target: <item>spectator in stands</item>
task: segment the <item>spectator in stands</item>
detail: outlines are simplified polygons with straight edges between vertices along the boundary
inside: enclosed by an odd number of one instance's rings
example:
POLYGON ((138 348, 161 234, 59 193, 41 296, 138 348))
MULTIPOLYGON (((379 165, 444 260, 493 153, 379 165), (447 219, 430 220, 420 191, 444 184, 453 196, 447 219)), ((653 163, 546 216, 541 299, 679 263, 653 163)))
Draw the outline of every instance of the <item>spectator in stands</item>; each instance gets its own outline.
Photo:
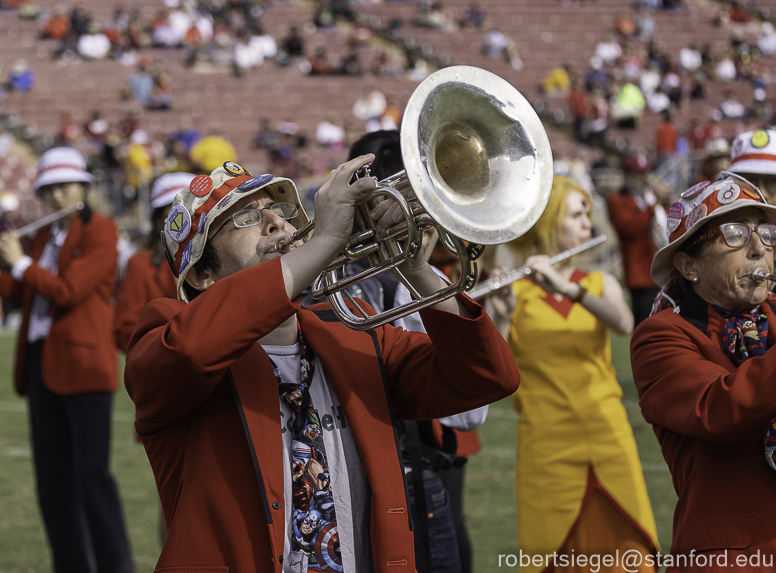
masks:
POLYGON ((716 80, 724 82, 729 82, 735 79, 737 75, 737 72, 733 57, 729 54, 724 54, 720 56, 714 69, 716 80))
POLYGON ((584 78, 586 89, 591 93, 593 92, 595 87, 599 87, 605 92, 608 88, 610 80, 610 73, 604 68, 602 59, 598 56, 592 56, 589 61, 589 68, 586 72, 584 78))
POLYGON ((54 14, 44 21, 41 31, 41 37, 45 39, 53 39, 63 41, 70 29, 70 18, 64 6, 60 5, 54 9, 54 14))
POLYGON ((398 98, 394 95, 389 95, 387 98, 387 105, 380 119, 380 125, 382 130, 397 130, 399 128, 403 114, 403 110, 399 103, 398 98))
POLYGON ((639 6, 637 9, 636 28, 636 34, 639 39, 646 41, 650 41, 654 36, 657 26, 654 19, 643 7, 639 6))
POLYGON ((10 72, 8 78, 8 86, 11 92, 24 93, 31 91, 34 87, 36 83, 36 78, 35 74, 28 66, 24 59, 17 59, 10 72))
POLYGON ((702 57, 701 53, 697 48, 695 44, 691 43, 690 45, 681 49, 679 53, 679 63, 682 69, 686 72, 691 73, 700 68, 702 64, 702 57))
POLYGON ((304 56, 304 40, 300 34, 297 26, 291 26, 288 35, 281 42, 281 51, 289 58, 304 56))
POLYGON ((247 29, 243 29, 238 32, 233 48, 233 72, 236 77, 240 77, 245 70, 262 66, 264 62, 264 53, 263 49, 259 44, 252 42, 252 38, 247 29))
POLYGON ((634 129, 640 124, 646 104, 646 102, 639 88, 631 82, 621 83, 615 80, 612 84, 611 111, 612 117, 617 121, 618 127, 628 129, 634 129))
POLYGON ((110 123, 104 118, 99 110, 93 110, 89 118, 85 123, 83 127, 84 134, 96 145, 101 145, 104 141, 110 127, 110 123))
POLYGON ((664 161, 673 156, 676 150, 678 134, 670 110, 663 111, 663 121, 659 126, 656 133, 656 148, 657 158, 656 167, 659 167, 664 161))
POLYGON ((181 45, 183 38, 173 26, 170 20, 171 8, 164 8, 157 13, 157 17, 152 26, 153 43, 155 47, 162 48, 173 48, 181 45))
POLYGON ((681 109, 684 95, 682 78, 677 65, 673 63, 671 63, 667 72, 664 76, 661 85, 661 89, 668 97, 672 104, 681 109))
POLYGON ((542 91, 547 94, 568 95, 571 90, 571 83, 572 81, 569 64, 556 67, 547 72, 542 81, 541 86, 542 91))
POLYGON ((374 84, 369 84, 355 102, 352 109, 352 114, 357 118, 367 123, 367 132, 376 131, 380 129, 380 120, 387 107, 387 101, 385 96, 374 84))
POLYGON ((61 116, 61 123, 56 138, 57 145, 74 147, 78 147, 83 137, 83 132, 73 118, 73 114, 72 110, 65 110, 61 116))
POLYGON ((179 142, 183 147, 187 155, 193 146, 202 136, 201 132, 193 124, 191 116, 184 114, 182 114, 179 118, 178 128, 172 133, 170 137, 172 141, 179 142))
POLYGON ((502 59, 511 65, 513 69, 518 70, 522 69, 523 64, 513 40, 500 31, 497 27, 492 26, 483 39, 482 48, 482 53, 486 56, 495 59, 502 59))
POLYGON ((729 170, 742 176, 758 187, 762 192, 767 202, 771 204, 776 203, 776 129, 768 128, 742 133, 735 138, 732 148, 731 165, 729 170))
POLYGON ((776 32, 772 23, 770 22, 762 22, 762 31, 758 38, 758 47, 762 54, 766 56, 776 54, 776 32))
POLYGON ((737 0, 732 1, 732 9, 730 13, 730 21, 736 23, 746 24, 752 21, 752 16, 750 12, 743 3, 737 0))
POLYGON ((102 59, 108 56, 111 50, 111 44, 107 35, 102 32, 98 23, 93 21, 89 23, 88 33, 81 35, 77 44, 77 50, 79 55, 86 60, 97 60, 102 59))
POLYGON ((437 29, 447 32, 453 32, 457 30, 458 26, 454 18, 443 7, 439 0, 421 0, 412 22, 414 26, 421 28, 437 29))
POLYGON ((338 72, 340 75, 353 76, 360 76, 363 72, 360 61, 358 47, 355 43, 349 46, 349 52, 342 59, 340 63, 338 72))
POLYGON ((739 101, 731 90, 726 90, 723 99, 720 104, 720 110, 725 118, 735 119, 743 117, 746 110, 743 104, 739 101))
POLYGON ((721 171, 728 170, 731 162, 730 157, 731 148, 727 140, 723 138, 716 138, 708 141, 705 145, 700 173, 696 181, 698 183, 705 181, 712 181, 721 171))
POLYGON ((650 315, 651 308, 659 289, 650 275, 650 268, 655 252, 665 244, 665 228, 666 214, 662 204, 667 202, 668 196, 658 196, 648 185, 649 162, 644 155, 630 155, 624 159, 621 166, 625 177, 625 183, 620 192, 611 196, 608 201, 609 218, 619 237, 626 285, 631 294, 631 302, 636 326, 650 315))
POLYGON ((255 149, 265 149, 269 150, 274 148, 277 144, 279 137, 278 133, 272 126, 272 119, 269 117, 262 117, 259 122, 259 130, 253 139, 252 146, 255 149))
POLYGON ((137 67, 136 71, 128 77, 127 84, 130 97, 135 101, 145 106, 149 105, 152 101, 154 89, 154 78, 148 71, 146 65, 141 63, 137 67))
POLYGON ((595 50, 595 55, 599 57, 604 65, 614 65, 621 56, 622 54, 622 49, 619 42, 614 34, 610 34, 609 41, 602 41, 597 44, 595 50))
POLYGON ((571 110, 574 123, 574 131, 575 139, 580 143, 584 143, 587 139, 587 117, 590 104, 583 80, 577 78, 573 89, 569 97, 569 106, 571 110))
POLYGON ((150 147, 150 139, 148 133, 143 130, 139 129, 132 133, 125 161, 125 167, 127 184, 134 189, 136 193, 148 186, 153 179, 153 158, 150 147))
POLYGON ((459 21, 459 25, 462 29, 471 26, 477 29, 481 29, 484 25, 487 19, 487 12, 479 6, 478 2, 474 2, 464 9, 462 17, 459 21))
POLYGON ((705 100, 707 96, 707 75, 700 70, 698 70, 692 74, 692 83, 690 89, 689 98, 694 101, 705 100))
POLYGON ((325 48, 320 45, 314 48, 312 54, 309 59, 309 69, 308 73, 311 75, 327 75, 331 73, 331 67, 328 60, 325 48))
POLYGON ((691 118, 688 131, 688 136, 691 148, 695 150, 703 150, 708 139, 708 131, 700 123, 697 118, 691 118))
POLYGON ((325 119, 318 124, 315 137, 317 142, 320 146, 335 149, 343 149, 345 137, 345 132, 340 122, 337 118, 336 114, 330 113, 325 119))
POLYGON ((606 148, 606 140, 609 124, 610 103, 606 97, 603 88, 596 84, 593 89, 590 102, 589 123, 589 143, 600 148, 606 148))
POLYGON ((615 30, 626 41, 631 38, 636 34, 637 28, 636 23, 633 19, 628 11, 620 11, 615 22, 615 30))

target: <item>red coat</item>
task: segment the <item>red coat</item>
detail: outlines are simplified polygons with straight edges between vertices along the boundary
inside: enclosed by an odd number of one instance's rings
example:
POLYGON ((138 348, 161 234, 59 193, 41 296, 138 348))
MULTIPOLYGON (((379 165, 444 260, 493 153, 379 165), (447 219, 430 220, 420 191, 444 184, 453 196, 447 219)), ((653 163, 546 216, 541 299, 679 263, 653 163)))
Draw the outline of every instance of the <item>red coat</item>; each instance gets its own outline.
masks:
POLYGON ((116 313, 114 325, 114 335, 117 348, 126 353, 131 335, 140 316, 147 303, 157 298, 177 298, 177 291, 176 280, 164 258, 159 265, 154 265, 151 260, 151 254, 145 250, 136 254, 129 259, 124 277, 119 288, 116 299, 116 313))
MULTIPOLYGON (((118 383, 116 352, 112 336, 113 312, 110 301, 115 282, 117 259, 117 231, 113 221, 87 208, 72 220, 68 233, 59 255, 58 270, 56 276, 34 263, 25 271, 21 281, 17 281, 7 272, 0 273, 0 297, 7 298, 22 308, 22 321, 17 340, 15 371, 15 385, 18 393, 26 395, 26 382, 24 378, 24 364, 27 346, 27 335, 33 295, 39 293, 51 302, 52 327, 43 347, 42 376, 47 388, 56 393, 65 395, 101 391, 116 391, 118 383)), ((38 261, 49 235, 49 227, 38 233, 33 242, 32 259, 38 261)))
POLYGON ((729 565, 735 564, 735 554, 776 553, 776 473, 766 462, 762 435, 776 415, 776 318, 774 314, 775 297, 761 307, 769 319, 768 350, 764 356, 750 358, 737 368, 722 350, 721 336, 725 320, 694 292, 679 302, 680 314, 667 309, 646 320, 636 329, 631 342, 631 364, 644 418, 653 426, 672 475, 674 486, 679 498, 674 514, 672 551, 674 555, 698 551, 729 549, 729 565))
POLYGON ((371 541, 377 573, 414 572, 414 555, 403 476, 393 418, 424 419, 446 416, 496 401, 514 392, 520 377, 505 341, 479 306, 466 297, 461 299, 476 317, 472 320, 432 309, 422 313, 430 336, 385 326, 371 334, 354 331, 335 320, 327 304, 301 309, 286 296, 279 258, 222 279, 188 305, 168 299, 153 300, 144 311, 131 340, 125 371, 125 385, 136 406, 136 428, 146 449, 156 480, 169 533, 156 568, 201 566, 234 573, 281 571, 285 530, 283 463, 278 388, 268 356, 256 342, 296 313, 306 341, 315 352, 342 405, 360 451, 371 488, 371 541), (377 341, 385 364, 384 381, 374 345, 377 341), (229 367, 234 377, 234 390, 226 372, 229 367), (443 341, 436 347, 430 340, 443 341))
POLYGON ((654 212, 652 207, 642 212, 635 200, 628 194, 623 192, 612 195, 608 201, 609 218, 619 237, 625 277, 625 284, 628 289, 651 288, 656 286, 650 275, 651 264, 656 252, 652 239, 651 228, 654 212))

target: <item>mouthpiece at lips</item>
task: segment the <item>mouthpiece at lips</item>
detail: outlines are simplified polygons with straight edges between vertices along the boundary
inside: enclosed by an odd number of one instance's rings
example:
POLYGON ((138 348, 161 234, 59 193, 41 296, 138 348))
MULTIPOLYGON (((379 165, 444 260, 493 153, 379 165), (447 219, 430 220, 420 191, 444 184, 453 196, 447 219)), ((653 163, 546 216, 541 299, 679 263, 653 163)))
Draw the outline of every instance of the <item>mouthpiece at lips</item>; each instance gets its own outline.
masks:
POLYGON ((766 280, 770 280, 771 281, 776 280, 776 275, 769 274, 764 268, 759 268, 754 271, 751 275, 752 280, 756 282, 756 283, 760 283, 766 280))

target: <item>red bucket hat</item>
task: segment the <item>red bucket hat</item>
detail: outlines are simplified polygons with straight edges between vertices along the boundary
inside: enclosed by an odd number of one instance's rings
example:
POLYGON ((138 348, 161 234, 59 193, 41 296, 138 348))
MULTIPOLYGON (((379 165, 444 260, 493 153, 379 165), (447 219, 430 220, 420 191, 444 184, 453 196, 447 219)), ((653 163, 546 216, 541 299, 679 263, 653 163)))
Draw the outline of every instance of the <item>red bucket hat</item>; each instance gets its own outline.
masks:
POLYGON ((669 239, 669 243, 657 252, 652 262, 651 276, 659 286, 663 287, 671 277, 674 271, 673 257, 682 245, 690 238, 708 221, 729 212, 753 206, 767 213, 772 213, 776 220, 776 206, 767 204, 759 189, 747 180, 731 172, 722 171, 715 182, 702 182, 688 189, 682 193, 679 200, 672 204, 668 211, 666 228, 669 239))

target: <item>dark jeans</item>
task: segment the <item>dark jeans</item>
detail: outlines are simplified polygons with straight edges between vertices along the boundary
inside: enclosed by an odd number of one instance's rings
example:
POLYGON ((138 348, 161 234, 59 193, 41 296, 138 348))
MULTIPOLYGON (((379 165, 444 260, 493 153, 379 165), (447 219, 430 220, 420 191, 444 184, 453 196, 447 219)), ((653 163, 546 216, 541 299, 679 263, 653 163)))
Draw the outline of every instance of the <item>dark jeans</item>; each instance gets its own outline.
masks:
POLYGON ((640 324, 644 320, 650 316, 651 310, 656 297, 660 290, 657 286, 652 288, 630 289, 631 299, 631 304, 634 317, 634 328, 640 324))
POLYGON ((461 573, 472 573, 472 553, 471 544, 463 513, 463 496, 465 472, 466 465, 459 467, 452 467, 446 470, 439 470, 439 474, 442 480, 444 486, 448 493, 451 503, 451 512, 454 525, 461 563, 461 573))
MULTIPOLYGON (((428 533, 430 549, 431 565, 430 572, 417 571, 419 573, 461 573, 461 566, 457 541, 450 506, 450 499, 438 475, 434 474, 434 477, 425 477, 432 473, 427 471, 424 475, 424 484, 428 516, 428 533)), ((415 521, 416 511, 412 482, 408 481, 408 489, 413 519, 415 521)), ((417 545, 417 538, 418 532, 416 527, 415 535, 417 545)))
POLYGON ((34 343, 27 348, 26 377, 29 398, 31 433, 39 502, 53 556, 55 573, 88 573, 95 570, 100 573, 131 573, 134 569, 116 484, 108 468, 111 416, 113 395, 107 391, 73 395, 57 395, 45 387, 41 373, 42 343, 34 343))

